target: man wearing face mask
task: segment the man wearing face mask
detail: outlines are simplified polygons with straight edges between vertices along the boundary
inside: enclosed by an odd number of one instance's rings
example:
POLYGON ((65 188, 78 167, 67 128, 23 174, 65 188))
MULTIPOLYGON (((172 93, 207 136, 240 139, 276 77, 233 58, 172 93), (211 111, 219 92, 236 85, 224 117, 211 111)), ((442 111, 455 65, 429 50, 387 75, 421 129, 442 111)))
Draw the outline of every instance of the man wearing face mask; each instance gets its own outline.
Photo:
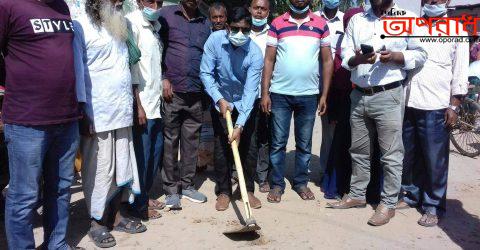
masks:
POLYGON ((211 23, 212 27, 212 32, 218 31, 219 30, 223 30, 226 28, 227 14, 227 10, 225 5, 221 2, 215 2, 210 6, 209 11, 209 19, 211 23))
POLYGON ((135 99, 137 118, 133 129, 134 143, 140 182, 141 193, 136 199, 133 205, 134 215, 138 216, 143 219, 155 219, 161 216, 156 210, 161 209, 165 205, 156 200, 150 199, 148 194, 161 164, 163 152, 163 123, 161 118, 160 109, 162 98, 162 71, 161 62, 163 49, 163 45, 159 37, 158 32, 161 26, 158 20, 160 14, 160 10, 163 4, 163 0, 137 0, 138 9, 126 16, 131 24, 134 42, 138 45, 142 55, 141 60, 132 67, 132 81, 134 85, 135 99))
POLYGON ((406 71, 422 66, 426 62, 427 54, 418 41, 409 37, 390 39, 382 39, 381 36, 384 32, 384 22, 388 21, 380 19, 393 9, 405 11, 407 17, 416 17, 413 13, 401 9, 391 0, 370 0, 371 7, 367 7, 365 11, 352 17, 346 30, 344 39, 342 43, 342 66, 351 71, 351 80, 356 85, 350 96, 351 102, 351 116, 350 120, 352 133, 350 153, 352 158, 352 172, 350 193, 344 196, 340 202, 327 204, 330 207, 336 209, 345 209, 366 206, 365 196, 370 177, 372 142, 376 131, 382 155, 381 162, 384 172, 383 190, 381 196, 381 202, 377 207, 373 216, 369 219, 368 224, 378 226, 388 223, 395 214, 395 209, 401 184, 402 163, 404 154, 402 139, 403 81, 406 76, 406 71), (363 46, 365 54, 360 51, 363 46), (366 45, 371 47, 366 49, 366 45))
MULTIPOLYGON (((323 9, 314 13, 324 18, 327 22, 331 39, 332 58, 335 58, 336 51, 339 46, 339 38, 344 34, 343 21, 344 13, 339 10, 340 0, 322 0, 323 5, 323 9)), ((331 146, 332 144, 335 128, 335 123, 331 122, 326 115, 321 117, 322 125, 322 140, 320 154, 320 167, 322 174, 327 168, 327 163, 331 146)), ((330 110, 336 107, 329 107, 330 110)))
MULTIPOLYGON (((262 112, 257 112, 257 117, 256 128, 258 151, 257 176, 259 184, 259 191, 263 193, 269 192, 270 189, 268 180, 270 164, 269 155, 269 121, 268 116, 262 112)), ((251 40, 258 45, 262 51, 262 57, 264 57, 267 44, 268 32, 270 27, 267 23, 270 12, 270 0, 253 0, 250 5, 249 10, 252 16, 252 29, 250 35, 251 40)), ((260 90, 258 98, 261 98, 261 92, 260 90)), ((260 105, 260 100, 257 104, 260 105)))
POLYGON ((294 117, 296 149, 295 176, 293 180, 293 188, 303 200, 315 200, 314 193, 307 187, 308 181, 308 169, 311 157, 312 135, 317 109, 319 110, 319 115, 324 115, 327 108, 326 102, 333 71, 333 60, 331 55, 329 30, 326 21, 322 18, 312 13, 309 8, 311 0, 288 0, 290 11, 280 16, 273 21, 269 30, 264 69, 262 79, 262 111, 271 115, 272 123, 271 134, 270 157, 272 168, 272 186, 267 198, 269 202, 278 203, 285 189, 286 184, 284 179, 286 147, 288 140, 292 113, 294 117), (322 81, 318 78, 322 69, 322 81))
POLYGON ((255 103, 258 95, 258 90, 263 64, 263 59, 261 50, 249 37, 251 29, 251 18, 248 10, 241 6, 232 10, 229 16, 227 30, 213 33, 206 42, 202 59, 200 76, 207 92, 212 99, 214 104, 211 111, 215 137, 215 158, 214 163, 217 186, 216 191, 217 198, 216 209, 221 212, 228 208, 232 196, 231 173, 231 168, 234 162, 229 144, 233 141, 239 142, 240 155, 244 168, 249 201, 252 208, 261 208, 261 202, 253 195, 254 189, 254 178, 257 161, 257 144, 255 132, 255 124, 258 107, 255 103), (235 126, 232 136, 228 138, 225 116, 227 110, 231 111, 235 126))
MULTIPOLYGON (((449 158, 449 128, 455 124, 461 100, 468 90, 469 46, 468 42, 448 42, 442 43, 424 42, 423 46, 428 54, 428 59, 423 67, 411 71, 407 80, 405 117, 403 128, 403 135, 405 154, 403 169, 402 190, 399 203, 396 209, 420 206, 424 215, 419 219, 418 224, 428 227, 435 226, 441 216, 445 213, 449 158)), ((447 15, 446 0, 423 0, 423 10, 426 18, 441 18, 447 15)), ((448 24, 452 27, 457 25, 456 21, 450 20, 448 24)), ((462 32, 459 36, 468 36, 461 26, 462 32)), ((433 26, 440 22, 433 19, 433 26)))

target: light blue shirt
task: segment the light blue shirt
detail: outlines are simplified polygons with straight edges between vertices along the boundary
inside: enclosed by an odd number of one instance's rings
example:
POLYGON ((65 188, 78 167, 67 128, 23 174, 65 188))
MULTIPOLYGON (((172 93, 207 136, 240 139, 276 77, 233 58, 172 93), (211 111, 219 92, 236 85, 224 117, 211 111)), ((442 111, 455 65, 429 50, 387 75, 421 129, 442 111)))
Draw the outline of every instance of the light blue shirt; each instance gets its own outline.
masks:
POLYGON ((205 87, 206 92, 210 95, 216 105, 221 98, 223 98, 236 108, 239 113, 236 124, 243 127, 249 116, 258 95, 258 88, 261 78, 263 67, 263 55, 261 50, 254 42, 250 40, 242 46, 235 49, 229 41, 225 29, 211 34, 204 46, 204 52, 201 63, 200 72, 200 77, 205 87))

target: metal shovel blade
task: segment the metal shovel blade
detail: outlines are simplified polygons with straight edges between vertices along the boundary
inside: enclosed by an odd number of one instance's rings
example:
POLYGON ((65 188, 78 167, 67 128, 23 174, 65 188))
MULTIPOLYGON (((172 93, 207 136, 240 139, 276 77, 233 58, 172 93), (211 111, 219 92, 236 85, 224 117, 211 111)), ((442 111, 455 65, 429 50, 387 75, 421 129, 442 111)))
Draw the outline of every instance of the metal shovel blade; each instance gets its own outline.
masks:
POLYGON ((239 234, 253 232, 260 230, 261 230, 261 227, 257 225, 256 221, 253 219, 249 219, 248 221, 247 219, 246 225, 242 225, 242 226, 237 228, 233 230, 226 231, 222 234, 239 234))

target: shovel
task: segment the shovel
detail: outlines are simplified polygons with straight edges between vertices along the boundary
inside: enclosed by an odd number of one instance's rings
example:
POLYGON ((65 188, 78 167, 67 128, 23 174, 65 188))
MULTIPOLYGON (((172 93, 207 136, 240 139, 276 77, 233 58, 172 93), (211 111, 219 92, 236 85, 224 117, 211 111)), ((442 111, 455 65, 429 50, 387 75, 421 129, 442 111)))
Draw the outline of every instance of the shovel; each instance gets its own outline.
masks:
MULTIPOLYGON (((253 232, 262 229, 257 224, 255 220, 252 216, 252 212, 249 201, 245 183, 244 175, 239 153, 237 141, 233 141, 231 144, 235 164, 238 175, 238 182, 240 189, 241 195, 245 210, 246 215, 245 224, 241 227, 228 231, 224 232, 224 234, 237 234, 253 232)), ((233 125, 231 116, 231 112, 227 109, 226 116, 227 126, 229 137, 233 134, 233 125)))

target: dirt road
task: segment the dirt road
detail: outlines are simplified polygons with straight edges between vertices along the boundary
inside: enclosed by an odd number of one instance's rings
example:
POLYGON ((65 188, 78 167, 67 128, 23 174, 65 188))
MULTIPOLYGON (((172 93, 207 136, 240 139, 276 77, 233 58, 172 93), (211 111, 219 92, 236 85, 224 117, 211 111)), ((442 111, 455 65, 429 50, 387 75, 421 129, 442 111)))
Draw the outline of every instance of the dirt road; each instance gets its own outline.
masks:
MULTIPOLYGON (((262 208, 253 212, 262 229, 258 235, 240 238, 228 238, 221 233, 238 224, 237 214, 244 211, 240 202, 223 212, 217 212, 214 208, 215 200, 212 173, 208 172, 197 177, 197 187, 208 196, 208 202, 204 204, 195 204, 182 199, 183 210, 178 213, 163 212, 163 217, 154 221, 147 222, 148 231, 138 235, 129 235, 121 233, 113 233, 117 240, 117 249, 233 249, 237 248, 256 249, 460 249, 480 249, 480 159, 465 158, 452 150, 450 160, 450 168, 447 215, 438 227, 425 228, 416 224, 420 214, 414 209, 399 211, 390 223, 382 227, 372 227, 366 224, 373 211, 371 207, 360 209, 336 211, 325 208, 326 202, 318 187, 314 184, 318 179, 318 157, 321 138, 319 125, 317 121, 314 139, 314 156, 311 169, 312 187, 317 199, 313 201, 304 202, 288 186, 281 204, 269 204, 264 194, 258 194, 264 204, 262 208)), ((77 185, 72 188, 73 192, 70 231, 70 241, 88 249, 96 248, 86 235, 89 225, 81 187, 77 185)), ((287 162, 291 170, 294 158, 292 137, 289 142, 287 162)), ((5 248, 4 228, 0 228, 0 250, 5 248)), ((37 226, 35 233, 37 245, 41 243, 42 235, 41 228, 37 226)), ((154 190, 161 192, 158 184, 154 190)), ((160 201, 165 198, 158 193, 160 201)))

